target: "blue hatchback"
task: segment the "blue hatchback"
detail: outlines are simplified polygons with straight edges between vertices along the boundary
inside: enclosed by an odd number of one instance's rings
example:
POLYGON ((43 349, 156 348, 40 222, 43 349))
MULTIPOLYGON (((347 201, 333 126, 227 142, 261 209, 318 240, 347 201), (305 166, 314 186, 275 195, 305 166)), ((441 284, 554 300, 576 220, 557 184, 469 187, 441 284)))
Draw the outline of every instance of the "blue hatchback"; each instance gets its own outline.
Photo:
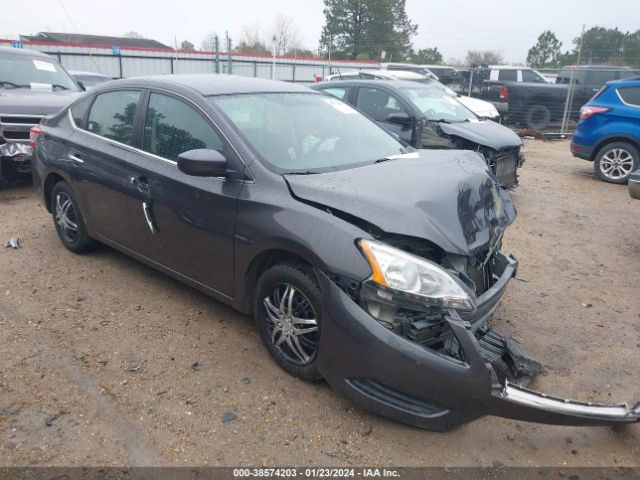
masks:
POLYGON ((603 180, 613 183, 623 184, 627 183, 632 172, 640 168, 640 78, 637 79, 608 82, 580 111, 580 119, 570 147, 573 155, 594 162, 595 173, 603 180))

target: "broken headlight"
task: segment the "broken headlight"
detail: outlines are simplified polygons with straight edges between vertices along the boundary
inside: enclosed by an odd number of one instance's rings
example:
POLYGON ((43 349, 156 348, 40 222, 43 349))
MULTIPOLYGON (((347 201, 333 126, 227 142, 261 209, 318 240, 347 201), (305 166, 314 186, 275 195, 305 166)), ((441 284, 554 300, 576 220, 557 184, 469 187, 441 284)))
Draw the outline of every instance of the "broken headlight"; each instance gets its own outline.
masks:
MULTIPOLYGON (((373 272, 370 281, 392 293, 397 292, 410 297, 421 304, 467 312, 475 310, 475 303, 473 295, 464 285, 442 267, 430 261, 377 241, 361 239, 358 243, 373 272)), ((384 295, 384 291, 379 292, 384 295)))

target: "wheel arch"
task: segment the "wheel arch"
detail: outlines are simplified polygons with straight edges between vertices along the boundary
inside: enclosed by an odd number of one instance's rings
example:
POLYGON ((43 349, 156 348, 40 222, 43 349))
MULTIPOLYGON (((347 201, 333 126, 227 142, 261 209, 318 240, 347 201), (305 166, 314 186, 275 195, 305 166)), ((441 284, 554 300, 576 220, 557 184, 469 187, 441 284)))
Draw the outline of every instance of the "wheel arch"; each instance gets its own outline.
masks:
POLYGON ((295 262, 307 265, 313 269, 315 268, 312 263, 298 252, 295 252, 291 249, 280 247, 275 247, 263 250, 254 256, 245 272, 243 280, 243 310, 250 314, 253 314, 253 298, 257 281, 263 273, 274 265, 287 262, 295 262))
POLYGON ((46 210, 50 213, 52 212, 51 197, 54 186, 61 181, 67 181, 63 176, 56 172, 50 172, 47 176, 43 186, 43 193, 46 210))
POLYGON ((630 135, 624 134, 613 134, 602 138, 595 146, 591 155, 591 161, 594 161, 602 149, 609 144, 617 142, 625 142, 629 143, 635 147, 640 152, 640 140, 630 135))

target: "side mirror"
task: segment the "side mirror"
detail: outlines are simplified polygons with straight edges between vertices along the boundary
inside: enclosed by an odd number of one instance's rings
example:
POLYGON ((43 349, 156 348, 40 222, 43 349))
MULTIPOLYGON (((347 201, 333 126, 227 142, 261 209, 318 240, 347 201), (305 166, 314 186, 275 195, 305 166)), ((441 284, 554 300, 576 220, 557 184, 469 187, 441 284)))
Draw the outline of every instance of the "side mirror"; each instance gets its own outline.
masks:
POLYGON ((386 121, 390 123, 401 125, 408 125, 413 121, 410 115, 404 112, 399 112, 397 113, 393 113, 388 116, 386 121))
POLYGON ((197 149, 184 152, 178 155, 177 164, 179 170, 187 175, 205 177, 228 177, 231 173, 228 169, 227 159, 219 152, 211 149, 197 149))

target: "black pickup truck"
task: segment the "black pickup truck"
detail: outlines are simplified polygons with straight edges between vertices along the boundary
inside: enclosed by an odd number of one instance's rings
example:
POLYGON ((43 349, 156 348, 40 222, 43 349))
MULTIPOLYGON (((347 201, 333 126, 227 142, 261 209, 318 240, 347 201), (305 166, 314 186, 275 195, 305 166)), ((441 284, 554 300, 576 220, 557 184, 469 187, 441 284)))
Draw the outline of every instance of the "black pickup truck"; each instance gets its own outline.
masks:
POLYGON ((571 112, 571 119, 578 119, 580 108, 592 98, 607 81, 638 76, 640 72, 626 67, 590 66, 568 66, 561 70, 554 84, 546 83, 542 77, 528 81, 526 76, 519 74, 514 79, 506 80, 506 75, 497 75, 492 69, 505 69, 505 72, 515 72, 514 67, 492 67, 475 69, 472 82, 472 96, 492 102, 510 124, 538 130, 543 130, 560 123, 563 115, 571 81, 572 74, 575 87, 571 112))

